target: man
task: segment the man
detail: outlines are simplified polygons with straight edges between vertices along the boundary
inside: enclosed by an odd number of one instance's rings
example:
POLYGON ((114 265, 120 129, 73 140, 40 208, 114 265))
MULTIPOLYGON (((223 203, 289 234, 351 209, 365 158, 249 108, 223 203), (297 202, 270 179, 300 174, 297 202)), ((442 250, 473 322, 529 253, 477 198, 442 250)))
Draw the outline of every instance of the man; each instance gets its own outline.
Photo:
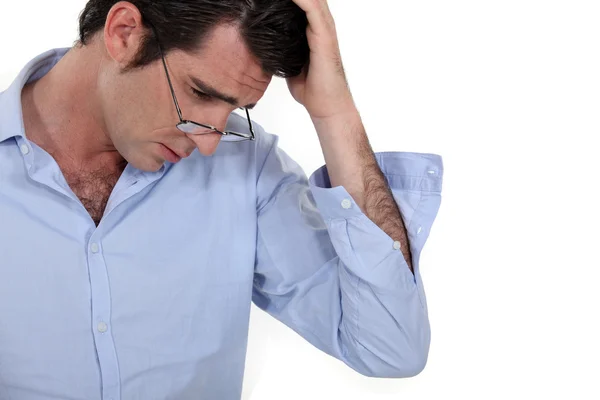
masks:
POLYGON ((427 360, 430 336, 425 297, 419 271, 419 257, 439 207, 443 170, 439 155, 388 152, 374 155, 345 80, 333 20, 325 0, 137 0, 130 2, 90 0, 80 18, 80 41, 72 49, 54 49, 32 60, 0 98, 0 398, 25 400, 58 399, 235 399, 240 397, 251 301, 302 335, 306 340, 366 376, 407 377, 420 373, 427 360), (249 120, 249 111, 262 97, 273 75, 287 77, 291 93, 311 115, 327 164, 309 177, 278 146, 277 138, 249 120))

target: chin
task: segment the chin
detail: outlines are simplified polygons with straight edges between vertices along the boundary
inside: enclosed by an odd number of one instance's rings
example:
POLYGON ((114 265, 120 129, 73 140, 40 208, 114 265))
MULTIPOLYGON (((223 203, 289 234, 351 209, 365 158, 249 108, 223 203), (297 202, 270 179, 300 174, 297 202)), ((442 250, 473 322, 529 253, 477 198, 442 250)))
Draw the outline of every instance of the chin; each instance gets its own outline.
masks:
POLYGON ((160 161, 160 162, 155 161, 153 162, 149 162, 144 164, 137 167, 136 168, 145 172, 157 172, 164 165, 164 161, 160 161))
POLYGON ((156 172, 162 168, 166 161, 164 156, 160 152, 160 144, 151 143, 154 145, 138 146, 136 147, 130 146, 124 151, 120 153, 132 167, 145 172, 156 172))
POLYGON ((132 158, 131 160, 127 160, 129 164, 138 169, 145 172, 156 172, 164 165, 165 161, 161 159, 155 158, 149 156, 144 158, 132 158))

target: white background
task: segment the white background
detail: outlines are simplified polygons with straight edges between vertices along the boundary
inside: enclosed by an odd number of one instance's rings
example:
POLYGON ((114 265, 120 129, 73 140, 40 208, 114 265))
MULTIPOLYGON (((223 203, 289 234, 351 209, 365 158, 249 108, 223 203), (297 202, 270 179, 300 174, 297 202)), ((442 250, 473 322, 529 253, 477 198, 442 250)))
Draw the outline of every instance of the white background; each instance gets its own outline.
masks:
MULTIPOLYGON (((464 1, 329 0, 336 19, 347 75, 375 151, 407 151, 437 153, 444 157, 445 171, 442 205, 420 262, 429 304, 432 338, 428 366, 418 377, 401 380, 366 379, 310 345, 280 323, 253 306, 243 399, 478 399, 599 399, 600 347, 599 213, 600 59, 600 1, 464 1)), ((0 0, 0 90, 5 89, 27 61, 47 49, 71 45, 76 38, 78 13, 84 8, 85 0, 0 0)), ((308 115, 289 95, 284 81, 274 82, 252 117, 281 138, 281 146, 311 174, 324 160, 308 115)))

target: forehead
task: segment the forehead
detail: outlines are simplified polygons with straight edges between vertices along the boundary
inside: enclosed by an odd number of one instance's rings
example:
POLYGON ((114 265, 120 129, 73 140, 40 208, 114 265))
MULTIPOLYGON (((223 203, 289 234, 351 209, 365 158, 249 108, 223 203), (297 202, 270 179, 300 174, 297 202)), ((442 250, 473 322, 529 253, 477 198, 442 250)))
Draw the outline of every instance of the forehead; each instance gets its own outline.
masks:
POLYGON ((243 41, 236 27, 231 25, 217 25, 205 39, 200 50, 193 53, 184 53, 182 58, 187 67, 186 69, 190 75, 201 79, 220 89, 227 89, 237 95, 250 91, 264 92, 271 81, 271 75, 265 74, 260 65, 259 61, 252 55, 243 41))

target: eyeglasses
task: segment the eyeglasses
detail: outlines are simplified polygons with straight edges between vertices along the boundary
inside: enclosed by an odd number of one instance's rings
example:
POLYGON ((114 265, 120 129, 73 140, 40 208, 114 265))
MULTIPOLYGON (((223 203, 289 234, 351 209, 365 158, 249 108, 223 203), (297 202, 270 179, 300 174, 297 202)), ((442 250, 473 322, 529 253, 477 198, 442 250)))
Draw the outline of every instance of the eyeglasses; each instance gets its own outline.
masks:
MULTIPOLYGON (((215 132, 222 135, 221 141, 228 142, 239 142, 249 140, 255 140, 255 135, 251 121, 248 109, 244 107, 249 127, 250 134, 231 131, 221 131, 211 125, 205 124, 183 119, 181 109, 180 109, 168 71, 164 55, 160 44, 159 42, 158 46, 172 96, 178 115, 180 121, 175 127, 186 134, 199 135, 215 132)), ((158 42, 158 36, 155 29, 152 27, 153 30, 158 42)))

